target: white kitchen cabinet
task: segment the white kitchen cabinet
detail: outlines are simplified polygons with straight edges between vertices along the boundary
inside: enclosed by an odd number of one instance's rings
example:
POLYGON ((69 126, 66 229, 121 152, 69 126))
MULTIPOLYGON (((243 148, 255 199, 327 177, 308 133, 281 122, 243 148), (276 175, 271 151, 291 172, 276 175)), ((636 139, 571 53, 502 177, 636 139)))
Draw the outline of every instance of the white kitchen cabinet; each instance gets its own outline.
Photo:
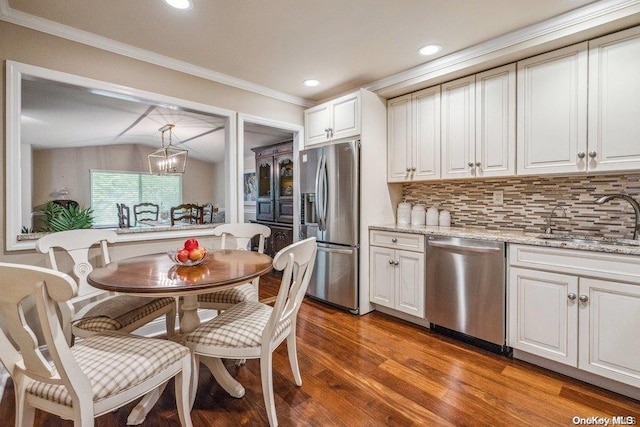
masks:
POLYGON ((509 295, 508 299, 509 313, 509 346, 555 361, 577 367, 578 347, 578 339, 576 300, 568 300, 568 294, 577 295, 577 277, 568 275, 513 267, 509 269, 509 295))
POLYGON ((588 71, 587 41, 517 62, 517 175, 528 175, 584 172, 587 168, 587 75, 588 71))
POLYGON ((509 245, 508 322, 508 345, 515 349, 558 362, 632 386, 640 387, 640 336, 637 332, 640 328, 640 257, 635 256, 519 245, 509 245))
POLYGON ((589 41, 589 92, 588 171, 598 172, 634 170, 640 169, 640 89, 640 79, 637 74, 640 69, 640 27, 630 29, 589 41))
POLYGON ((442 85, 442 178, 453 178, 511 176, 515 174, 516 149, 515 145, 516 127, 516 86, 515 63, 501 67, 451 82, 442 85))
POLYGON ((442 170, 442 178, 464 178, 472 176, 473 168, 475 164, 475 75, 442 84, 442 126, 441 130, 442 170))
POLYGON ((361 101, 360 92, 356 92, 305 110, 304 116, 305 126, 305 147, 354 136, 360 135, 361 131, 361 101))
POLYGON ((440 178, 440 87, 437 86, 389 100, 387 104, 388 126, 388 182, 426 181, 440 178))
POLYGON ((401 233, 371 230, 370 235, 369 259, 370 263, 370 298, 372 303, 381 305, 420 318, 424 318, 425 293, 425 269, 424 236, 401 233))

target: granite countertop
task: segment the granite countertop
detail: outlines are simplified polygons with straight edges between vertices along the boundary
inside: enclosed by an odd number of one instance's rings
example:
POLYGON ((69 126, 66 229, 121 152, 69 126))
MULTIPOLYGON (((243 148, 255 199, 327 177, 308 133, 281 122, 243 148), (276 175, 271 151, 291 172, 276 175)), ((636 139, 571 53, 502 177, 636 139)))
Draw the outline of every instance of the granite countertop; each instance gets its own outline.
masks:
MULTIPOLYGON (((601 252, 635 255, 640 256, 640 242, 632 240, 619 240, 629 244, 629 246, 608 243, 611 239, 597 239, 598 243, 588 242, 574 242, 541 238, 542 233, 534 233, 510 230, 487 230, 482 228, 468 227, 411 226, 406 226, 394 224, 370 225, 369 230, 376 230, 438 236, 445 236, 477 239, 540 246, 594 251, 601 252)), ((583 235, 587 240, 592 238, 583 235)))
MULTIPOLYGON (((222 224, 223 223, 211 223, 209 224, 194 224, 176 225, 172 226, 168 224, 164 225, 146 225, 127 228, 118 228, 113 230, 119 235, 139 233, 148 233, 172 231, 182 230, 203 229, 212 229, 222 224)), ((45 235, 50 233, 31 233, 27 234, 21 234, 17 236, 17 241, 22 241, 37 240, 45 235)))

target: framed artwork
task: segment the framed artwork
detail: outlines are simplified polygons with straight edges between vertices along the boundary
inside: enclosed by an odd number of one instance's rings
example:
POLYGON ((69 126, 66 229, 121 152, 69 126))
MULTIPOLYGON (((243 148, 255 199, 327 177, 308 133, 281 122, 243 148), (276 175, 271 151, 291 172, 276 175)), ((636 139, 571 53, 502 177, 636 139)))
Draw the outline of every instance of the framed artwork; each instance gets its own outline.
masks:
POLYGON ((245 203, 251 205, 251 204, 255 205, 256 197, 256 187, 257 183, 256 178, 256 172, 255 171, 251 172, 245 172, 243 181, 244 187, 243 193, 245 194, 243 199, 245 203))

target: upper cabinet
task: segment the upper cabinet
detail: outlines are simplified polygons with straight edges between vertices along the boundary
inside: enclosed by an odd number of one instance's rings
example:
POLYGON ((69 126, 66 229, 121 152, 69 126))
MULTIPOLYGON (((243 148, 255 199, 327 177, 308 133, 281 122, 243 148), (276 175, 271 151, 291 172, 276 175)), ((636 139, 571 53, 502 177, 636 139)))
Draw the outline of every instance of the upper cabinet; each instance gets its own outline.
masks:
POLYGON ((361 101, 360 92, 355 92, 309 109, 305 111, 304 115, 305 127, 305 147, 307 148, 312 145, 359 135, 361 131, 361 101))
POLYGON ((589 41, 589 93, 588 170, 596 172, 640 169, 640 79, 637 74, 640 69, 640 27, 627 30, 589 41))
POLYGON ((517 125, 518 175, 533 175, 549 173, 568 173, 586 170, 587 124, 587 41, 579 44, 537 56, 518 62, 518 104, 517 125))
POLYGON ((515 174, 515 136, 516 125, 515 116, 516 88, 515 63, 447 83, 442 85, 442 178, 494 177, 501 176, 511 176, 515 174))
POLYGON ((411 94, 389 100, 387 104, 388 156, 388 182, 422 181, 440 178, 440 85, 411 94))

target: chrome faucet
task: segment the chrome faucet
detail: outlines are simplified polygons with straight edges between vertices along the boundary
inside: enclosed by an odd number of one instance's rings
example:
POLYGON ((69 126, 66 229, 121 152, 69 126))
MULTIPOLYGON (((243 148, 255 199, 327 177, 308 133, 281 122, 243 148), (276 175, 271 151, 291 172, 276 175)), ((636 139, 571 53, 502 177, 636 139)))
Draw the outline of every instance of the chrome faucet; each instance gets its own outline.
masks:
POLYGON ((634 199, 630 196, 626 194, 612 194, 610 195, 606 195, 599 198, 594 202, 597 204, 602 204, 611 200, 615 199, 619 199, 627 201, 632 207, 634 211, 635 217, 634 233, 633 238, 635 240, 640 240, 640 204, 634 199))
POLYGON ((547 225, 545 230, 545 234, 552 234, 552 230, 551 223, 552 218, 556 209, 561 208, 563 212, 563 217, 567 217, 567 210, 565 205, 559 204, 558 203, 551 211, 547 219, 547 225))

